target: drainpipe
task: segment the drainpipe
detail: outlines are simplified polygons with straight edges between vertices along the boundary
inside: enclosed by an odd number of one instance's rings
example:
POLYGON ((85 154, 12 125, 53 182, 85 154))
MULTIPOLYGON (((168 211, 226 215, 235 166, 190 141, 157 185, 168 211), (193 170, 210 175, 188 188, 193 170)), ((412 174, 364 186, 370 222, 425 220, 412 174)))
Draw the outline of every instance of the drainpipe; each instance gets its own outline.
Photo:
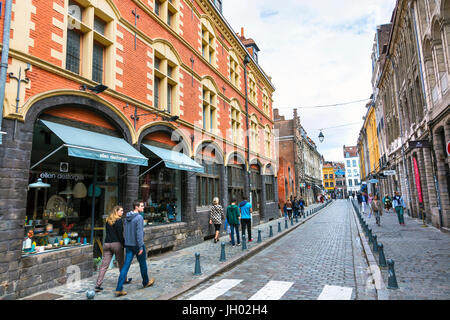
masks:
POLYGON ((250 139, 249 134, 250 136, 249 119, 248 103, 247 82, 247 65, 250 61, 250 57, 247 53, 243 61, 244 65, 244 71, 245 93, 245 100, 246 118, 247 136, 248 154, 247 152, 248 169, 247 173, 249 181, 249 200, 251 204, 252 202, 251 182, 250 159, 250 139))
POLYGON ((1 131, 2 127, 3 113, 3 108, 5 93, 6 80, 8 64, 9 47, 10 33, 11 17, 12 5, 12 0, 5 0, 5 13, 4 22, 3 37, 2 52, 0 70, 0 146, 2 143, 2 137, 5 133, 1 131))

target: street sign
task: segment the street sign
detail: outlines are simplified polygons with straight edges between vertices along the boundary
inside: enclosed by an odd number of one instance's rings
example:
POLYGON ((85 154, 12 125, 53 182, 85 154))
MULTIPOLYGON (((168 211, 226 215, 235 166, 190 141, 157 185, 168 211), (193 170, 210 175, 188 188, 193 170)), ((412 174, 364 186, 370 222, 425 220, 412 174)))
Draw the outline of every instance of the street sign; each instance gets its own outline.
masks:
POLYGON ((419 140, 415 141, 409 141, 409 147, 410 149, 419 148, 431 148, 430 142, 427 140, 419 140))
POLYGON ((368 181, 371 183, 374 184, 380 182, 376 179, 372 179, 368 181))
POLYGON ((385 170, 384 169, 383 174, 387 176, 391 176, 396 174, 396 171, 394 170, 385 170))

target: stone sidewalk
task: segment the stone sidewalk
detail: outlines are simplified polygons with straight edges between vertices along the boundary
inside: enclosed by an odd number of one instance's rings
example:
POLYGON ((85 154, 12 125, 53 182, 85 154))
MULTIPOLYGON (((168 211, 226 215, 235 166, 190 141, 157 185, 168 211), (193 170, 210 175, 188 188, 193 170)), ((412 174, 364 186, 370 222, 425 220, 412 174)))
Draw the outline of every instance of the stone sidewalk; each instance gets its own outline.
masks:
MULTIPOLYGON (((229 235, 223 233, 218 243, 208 240, 193 246, 151 257, 147 259, 147 263, 149 271, 149 277, 155 277, 155 284, 151 287, 143 290, 142 286, 139 266, 135 258, 127 276, 133 278, 132 283, 124 286, 124 290, 129 293, 125 296, 116 298, 114 294, 119 274, 118 268, 114 268, 107 271, 102 287, 104 288, 103 292, 96 294, 95 300, 165 300, 170 299, 224 271, 256 253, 307 221, 319 212, 313 213, 312 210, 321 206, 321 204, 315 204, 305 208, 305 213, 312 212, 309 216, 300 219, 292 226, 290 220, 286 230, 284 217, 261 224, 252 227, 253 242, 247 242, 247 250, 242 250, 242 246, 231 247, 229 235), (196 252, 200 253, 201 275, 194 276, 195 256, 196 252), (221 247, 221 242, 225 242, 226 261, 220 263, 221 247), (261 230, 262 243, 257 243, 258 230, 261 230), (273 236, 269 238, 270 226, 272 226, 273 236), (281 226, 281 232, 278 232, 278 222, 281 226)), ((93 276, 70 284, 57 287, 21 299, 46 299, 71 300, 86 300, 86 292, 95 287, 98 272, 94 272, 93 276)))
MULTIPOLYGON (((423 227, 422 220, 414 219, 405 214, 405 226, 399 225, 397 216, 392 210, 388 212, 384 211, 381 220, 381 225, 377 226, 373 214, 370 219, 366 213, 362 216, 377 237, 377 242, 383 244, 385 257, 394 261, 394 268, 399 289, 388 289, 389 295, 389 300, 445 300, 450 299, 450 235, 442 232, 430 225, 423 227)), ((384 282, 388 285, 388 268, 381 268, 381 272, 384 282)), ((379 253, 373 253, 378 263, 379 253)))

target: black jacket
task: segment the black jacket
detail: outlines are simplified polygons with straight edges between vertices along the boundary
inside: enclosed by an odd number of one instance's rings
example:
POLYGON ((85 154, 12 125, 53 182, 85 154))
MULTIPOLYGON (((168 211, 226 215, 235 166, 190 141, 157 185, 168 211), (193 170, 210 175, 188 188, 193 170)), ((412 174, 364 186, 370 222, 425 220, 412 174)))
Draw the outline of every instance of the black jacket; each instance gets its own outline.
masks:
POLYGON ((105 243, 107 243, 120 242, 123 246, 124 244, 123 229, 123 221, 122 219, 118 219, 112 226, 108 223, 106 223, 106 227, 105 228, 106 232, 105 243))

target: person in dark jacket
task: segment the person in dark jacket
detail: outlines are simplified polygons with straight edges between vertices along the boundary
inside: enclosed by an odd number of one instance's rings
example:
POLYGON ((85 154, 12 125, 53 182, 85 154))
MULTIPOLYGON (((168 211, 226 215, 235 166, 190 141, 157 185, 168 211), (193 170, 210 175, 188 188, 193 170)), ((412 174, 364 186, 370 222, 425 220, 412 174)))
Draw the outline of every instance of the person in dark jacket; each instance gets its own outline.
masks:
POLYGON ((143 228, 144 222, 141 214, 144 210, 144 201, 134 200, 133 205, 134 211, 128 212, 124 221, 124 243, 126 251, 124 266, 121 270, 116 290, 116 296, 122 296, 127 294, 127 292, 123 291, 123 286, 134 256, 136 256, 139 263, 142 279, 142 283, 144 288, 150 287, 154 283, 155 279, 153 278, 149 280, 146 259, 146 251, 144 243, 144 235, 143 228))
MULTIPOLYGON (((96 284, 95 291, 99 292, 103 290, 101 286, 103 282, 105 274, 109 267, 109 266, 114 254, 118 263, 119 270, 121 270, 123 266, 124 262, 124 252, 123 223, 122 218, 123 212, 123 208, 120 206, 115 206, 110 214, 107 218, 105 228, 106 235, 103 247, 102 265, 101 265, 96 284)), ((131 282, 131 279, 128 279, 125 283, 131 282)))
POLYGON ((226 217, 231 229, 231 243, 234 248, 235 245, 234 234, 236 231, 237 243, 238 247, 240 245, 239 228, 239 222, 240 214, 238 206, 236 204, 236 200, 232 199, 231 205, 228 206, 226 212, 226 217))

